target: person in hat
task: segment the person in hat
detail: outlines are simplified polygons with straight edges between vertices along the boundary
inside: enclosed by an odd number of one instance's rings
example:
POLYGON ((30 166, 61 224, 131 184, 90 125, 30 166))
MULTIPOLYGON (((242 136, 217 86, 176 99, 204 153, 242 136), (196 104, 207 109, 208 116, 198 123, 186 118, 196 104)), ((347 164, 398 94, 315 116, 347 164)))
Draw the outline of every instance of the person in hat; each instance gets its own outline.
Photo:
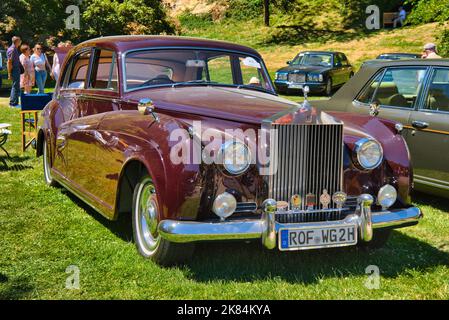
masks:
POLYGON ((423 51, 422 59, 441 59, 442 57, 437 54, 437 49, 435 44, 433 43, 428 43, 424 46, 423 51))

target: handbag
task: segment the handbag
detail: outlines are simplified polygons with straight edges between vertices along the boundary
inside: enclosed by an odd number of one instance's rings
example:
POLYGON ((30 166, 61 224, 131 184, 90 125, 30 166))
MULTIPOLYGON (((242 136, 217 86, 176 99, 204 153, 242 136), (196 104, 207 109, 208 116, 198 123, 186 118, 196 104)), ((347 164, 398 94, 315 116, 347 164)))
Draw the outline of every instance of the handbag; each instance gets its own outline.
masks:
POLYGON ((22 64, 22 63, 19 64, 20 70, 20 74, 24 74, 25 70, 22 64))

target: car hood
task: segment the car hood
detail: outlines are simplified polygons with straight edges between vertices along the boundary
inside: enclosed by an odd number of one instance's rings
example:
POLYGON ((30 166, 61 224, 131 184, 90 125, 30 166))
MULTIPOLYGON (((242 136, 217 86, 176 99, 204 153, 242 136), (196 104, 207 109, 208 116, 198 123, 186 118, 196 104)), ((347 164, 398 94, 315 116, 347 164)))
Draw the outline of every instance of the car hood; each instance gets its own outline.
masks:
POLYGON ((320 73, 328 71, 332 68, 331 67, 317 66, 287 66, 278 70, 277 72, 307 72, 320 73))
POLYGON ((260 124, 264 119, 270 118, 279 113, 285 113, 289 110, 298 108, 298 103, 273 95, 253 90, 213 86, 180 86, 176 87, 165 87, 134 91, 128 98, 136 104, 141 98, 149 98, 153 101, 156 110, 170 112, 196 114, 203 116, 248 123, 256 123, 260 124))

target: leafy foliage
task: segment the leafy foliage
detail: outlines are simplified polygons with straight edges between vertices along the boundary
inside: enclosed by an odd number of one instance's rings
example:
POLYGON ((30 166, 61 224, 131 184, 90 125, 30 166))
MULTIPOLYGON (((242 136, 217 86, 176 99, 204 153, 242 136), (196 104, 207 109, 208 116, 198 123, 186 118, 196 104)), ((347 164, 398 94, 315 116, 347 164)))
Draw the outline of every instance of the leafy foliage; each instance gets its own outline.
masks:
POLYGON ((409 0, 408 3, 412 4, 414 8, 407 20, 408 23, 416 25, 417 24, 427 23, 434 22, 444 22, 449 20, 449 0, 409 0))
POLYGON ((79 3, 80 13, 80 30, 66 28, 65 20, 69 15, 65 11, 68 6, 74 4, 74 0, 29 0, 25 1, 9 0, 1 0, 0 5, 0 39, 9 40, 12 35, 20 35, 24 41, 29 42, 43 41, 54 42, 58 39, 69 39, 75 42, 81 41, 91 37, 121 34, 151 34, 172 33, 176 31, 174 25, 169 21, 164 6, 160 0, 101 0, 83 1, 79 3))
POLYGON ((439 35, 438 37, 439 45, 438 44, 439 55, 441 55, 443 57, 449 58, 449 29, 444 29, 439 35))

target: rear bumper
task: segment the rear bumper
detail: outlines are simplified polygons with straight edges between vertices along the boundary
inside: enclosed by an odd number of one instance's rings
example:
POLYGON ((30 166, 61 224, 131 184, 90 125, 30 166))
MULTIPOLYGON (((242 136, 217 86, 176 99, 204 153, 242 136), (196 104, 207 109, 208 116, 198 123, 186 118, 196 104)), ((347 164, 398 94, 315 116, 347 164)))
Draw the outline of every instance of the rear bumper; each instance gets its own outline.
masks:
POLYGON ((326 227, 326 226, 357 225, 359 237, 362 241, 369 242, 372 238, 373 229, 384 228, 397 228, 417 224, 422 217, 421 210, 416 207, 371 213, 370 208, 361 203, 358 211, 349 215, 344 220, 307 223, 279 223, 275 221, 275 213, 264 212, 261 219, 247 219, 211 222, 178 221, 170 220, 164 220, 159 223, 159 232, 162 237, 168 241, 182 243, 197 241, 235 240, 261 239, 266 248, 272 249, 276 247, 277 235, 280 229, 289 228, 326 227))

